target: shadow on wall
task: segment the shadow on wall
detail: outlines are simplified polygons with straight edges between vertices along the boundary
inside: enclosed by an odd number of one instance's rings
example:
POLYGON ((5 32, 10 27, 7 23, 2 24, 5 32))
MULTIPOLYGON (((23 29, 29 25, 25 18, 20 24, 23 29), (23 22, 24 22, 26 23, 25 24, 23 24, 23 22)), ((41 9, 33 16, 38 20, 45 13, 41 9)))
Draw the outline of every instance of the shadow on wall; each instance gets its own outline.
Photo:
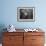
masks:
POLYGON ((3 34, 1 33, 6 32, 6 28, 4 24, 0 24, 0 43, 2 43, 2 38, 3 34), (5 30, 4 31, 4 29, 5 29, 5 30))

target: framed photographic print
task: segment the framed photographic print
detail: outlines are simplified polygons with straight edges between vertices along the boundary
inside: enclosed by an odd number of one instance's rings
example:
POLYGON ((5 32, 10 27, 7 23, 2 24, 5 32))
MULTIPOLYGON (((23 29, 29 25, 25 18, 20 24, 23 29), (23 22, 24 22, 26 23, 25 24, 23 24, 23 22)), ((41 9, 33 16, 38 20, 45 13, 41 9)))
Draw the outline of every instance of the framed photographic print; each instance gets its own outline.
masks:
POLYGON ((22 22, 25 21, 23 22, 28 22, 29 21, 30 22, 35 21, 35 7, 18 7, 17 10, 17 20, 22 22))

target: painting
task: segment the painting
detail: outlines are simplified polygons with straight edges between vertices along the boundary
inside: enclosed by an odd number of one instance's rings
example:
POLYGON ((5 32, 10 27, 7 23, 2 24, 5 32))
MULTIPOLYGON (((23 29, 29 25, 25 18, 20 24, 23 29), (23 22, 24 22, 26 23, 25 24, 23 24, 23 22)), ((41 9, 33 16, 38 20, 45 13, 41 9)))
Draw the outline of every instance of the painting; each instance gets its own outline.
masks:
POLYGON ((35 21, 35 7, 18 7, 17 10, 17 21, 26 22, 31 22, 35 21))

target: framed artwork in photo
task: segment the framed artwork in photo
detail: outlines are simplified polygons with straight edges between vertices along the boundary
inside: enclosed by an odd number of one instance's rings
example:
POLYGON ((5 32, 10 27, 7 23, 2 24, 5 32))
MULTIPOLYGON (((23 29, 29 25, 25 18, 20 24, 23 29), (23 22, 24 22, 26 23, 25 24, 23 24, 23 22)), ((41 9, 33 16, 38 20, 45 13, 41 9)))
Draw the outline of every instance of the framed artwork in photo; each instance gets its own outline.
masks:
POLYGON ((18 7, 17 10, 17 21, 26 22, 31 22, 35 21, 35 7, 18 7))

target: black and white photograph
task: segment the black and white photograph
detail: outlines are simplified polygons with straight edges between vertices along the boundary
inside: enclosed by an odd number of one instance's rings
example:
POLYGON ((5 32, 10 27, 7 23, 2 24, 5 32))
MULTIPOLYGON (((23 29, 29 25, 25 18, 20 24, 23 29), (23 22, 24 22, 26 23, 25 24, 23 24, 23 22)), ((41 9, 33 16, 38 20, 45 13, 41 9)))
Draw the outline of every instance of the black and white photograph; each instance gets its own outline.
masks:
POLYGON ((35 10, 34 7, 18 7, 17 12, 17 17, 18 21, 26 21, 24 22, 29 21, 34 21, 35 20, 34 16, 35 18, 35 12, 34 14, 35 10))

